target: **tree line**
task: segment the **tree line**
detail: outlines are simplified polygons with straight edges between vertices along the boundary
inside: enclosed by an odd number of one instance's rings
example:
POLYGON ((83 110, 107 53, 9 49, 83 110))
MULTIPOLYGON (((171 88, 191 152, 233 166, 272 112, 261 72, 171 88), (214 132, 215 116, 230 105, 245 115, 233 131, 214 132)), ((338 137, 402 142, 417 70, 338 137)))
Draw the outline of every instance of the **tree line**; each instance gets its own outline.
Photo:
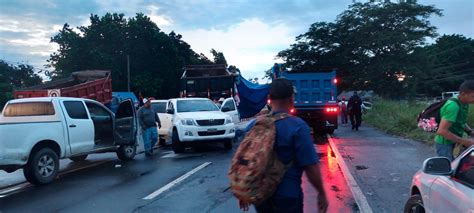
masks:
POLYGON ((474 40, 461 35, 445 35, 438 37, 437 28, 430 23, 429 18, 433 16, 442 16, 442 10, 429 6, 418 4, 414 1, 402 3, 392 3, 388 1, 378 2, 371 1, 367 3, 356 3, 340 14, 334 22, 317 22, 311 25, 307 32, 296 37, 296 42, 287 49, 279 52, 277 56, 285 61, 286 69, 302 71, 316 71, 337 70, 337 76, 341 80, 340 89, 373 90, 378 94, 385 97, 398 98, 421 95, 426 96, 439 96, 442 91, 456 91, 460 83, 467 78, 474 79, 474 40))

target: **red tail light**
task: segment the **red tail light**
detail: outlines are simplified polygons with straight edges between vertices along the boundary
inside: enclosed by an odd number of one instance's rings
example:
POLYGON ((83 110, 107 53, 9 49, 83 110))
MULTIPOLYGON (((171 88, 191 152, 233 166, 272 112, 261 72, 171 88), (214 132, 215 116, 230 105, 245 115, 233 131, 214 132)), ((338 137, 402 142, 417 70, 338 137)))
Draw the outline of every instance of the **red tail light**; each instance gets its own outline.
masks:
POLYGON ((325 111, 328 113, 337 113, 339 109, 337 108, 339 107, 329 107, 325 108, 325 111))
POLYGON ((268 106, 270 103, 271 105, 271 100, 269 98, 267 101, 268 106))
POLYGON ((336 78, 333 80, 334 84, 337 84, 338 83, 338 79, 336 78))
POLYGON ((290 114, 294 114, 296 111, 297 110, 293 108, 290 110, 290 114))

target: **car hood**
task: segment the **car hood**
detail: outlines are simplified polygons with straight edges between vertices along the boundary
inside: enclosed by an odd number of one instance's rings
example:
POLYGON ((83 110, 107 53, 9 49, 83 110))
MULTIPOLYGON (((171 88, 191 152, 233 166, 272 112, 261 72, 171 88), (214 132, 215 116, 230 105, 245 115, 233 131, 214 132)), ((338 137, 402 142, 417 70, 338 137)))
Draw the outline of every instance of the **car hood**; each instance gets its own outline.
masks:
POLYGON ((231 117, 224 113, 219 111, 215 111, 209 112, 204 111, 202 112, 190 112, 178 113, 177 116, 180 119, 191 119, 198 120, 217 119, 224 119, 229 118, 231 117))

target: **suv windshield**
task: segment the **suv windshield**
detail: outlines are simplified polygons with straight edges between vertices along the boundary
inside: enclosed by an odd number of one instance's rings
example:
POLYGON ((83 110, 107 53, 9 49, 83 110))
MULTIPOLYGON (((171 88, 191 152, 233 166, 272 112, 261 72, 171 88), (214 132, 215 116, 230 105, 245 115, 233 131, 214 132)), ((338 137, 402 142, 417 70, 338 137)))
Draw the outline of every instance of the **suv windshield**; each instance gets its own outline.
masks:
POLYGON ((208 111, 219 111, 218 107, 211 101, 209 100, 178 100, 177 103, 177 112, 189 112, 208 111))

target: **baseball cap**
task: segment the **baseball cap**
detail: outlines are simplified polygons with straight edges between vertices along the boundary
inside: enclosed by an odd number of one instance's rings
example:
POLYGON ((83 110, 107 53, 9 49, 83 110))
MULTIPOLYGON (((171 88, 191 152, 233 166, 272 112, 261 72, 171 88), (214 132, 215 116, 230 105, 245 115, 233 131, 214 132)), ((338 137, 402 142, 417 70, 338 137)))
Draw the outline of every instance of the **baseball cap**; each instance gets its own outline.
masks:
POLYGON ((146 103, 150 101, 148 98, 144 98, 143 101, 143 103, 146 103))

